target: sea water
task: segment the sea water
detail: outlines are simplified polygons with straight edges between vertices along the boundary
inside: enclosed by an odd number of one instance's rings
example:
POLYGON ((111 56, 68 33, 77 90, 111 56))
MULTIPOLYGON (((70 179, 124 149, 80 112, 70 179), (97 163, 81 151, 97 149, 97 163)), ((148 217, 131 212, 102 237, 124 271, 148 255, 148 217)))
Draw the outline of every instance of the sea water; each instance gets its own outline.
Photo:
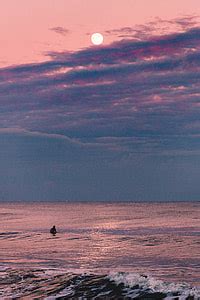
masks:
MULTIPOLYGON (((175 203, 98 203, 94 202, 84 203, 56 202, 35 203, 0 203, 0 271, 1 278, 8 278, 0 283, 0 295, 4 296, 4 291, 8 291, 9 280, 24 271, 41 272, 40 276, 50 276, 54 274, 87 274, 106 275, 118 284, 123 283, 127 286, 137 284, 145 286, 160 291, 180 290, 193 291, 187 295, 195 294, 197 299, 198 288, 200 284, 199 273, 200 262, 199 258, 200 240, 199 236, 200 230, 200 202, 175 203), (54 236, 48 232, 54 224, 58 233, 54 236)), ((12 289, 10 285, 8 293, 12 294, 12 289)))

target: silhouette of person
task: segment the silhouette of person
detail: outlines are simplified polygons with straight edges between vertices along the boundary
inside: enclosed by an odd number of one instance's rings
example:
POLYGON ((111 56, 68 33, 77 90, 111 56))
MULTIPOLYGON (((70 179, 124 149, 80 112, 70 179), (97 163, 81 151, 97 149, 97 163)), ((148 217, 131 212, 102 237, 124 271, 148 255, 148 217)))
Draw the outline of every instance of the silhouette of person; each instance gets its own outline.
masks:
POLYGON ((57 231, 55 225, 50 229, 50 233, 54 235, 58 232, 57 231))

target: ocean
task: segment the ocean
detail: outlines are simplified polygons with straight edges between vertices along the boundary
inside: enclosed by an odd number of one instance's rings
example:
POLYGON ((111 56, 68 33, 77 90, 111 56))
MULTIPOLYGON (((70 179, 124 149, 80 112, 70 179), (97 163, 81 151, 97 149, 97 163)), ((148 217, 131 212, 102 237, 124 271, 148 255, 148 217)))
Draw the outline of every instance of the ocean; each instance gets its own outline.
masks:
POLYGON ((0 207, 0 299, 12 299, 23 297, 27 299, 132 299, 200 299, 200 278, 199 274, 200 264, 200 235, 200 203, 196 202, 160 203, 103 203, 91 202, 85 203, 73 202, 33 202, 29 203, 19 202, 5 203, 1 202, 0 207), (49 231, 54 224, 57 229, 57 233, 54 237, 49 231))

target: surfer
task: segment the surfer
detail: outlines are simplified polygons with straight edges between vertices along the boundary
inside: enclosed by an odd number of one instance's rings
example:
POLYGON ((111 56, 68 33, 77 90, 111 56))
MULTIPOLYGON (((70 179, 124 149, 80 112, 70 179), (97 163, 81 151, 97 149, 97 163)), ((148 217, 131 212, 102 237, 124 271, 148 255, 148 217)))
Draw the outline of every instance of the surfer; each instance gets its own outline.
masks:
POLYGON ((54 235, 58 232, 57 231, 55 225, 50 229, 50 233, 54 235))

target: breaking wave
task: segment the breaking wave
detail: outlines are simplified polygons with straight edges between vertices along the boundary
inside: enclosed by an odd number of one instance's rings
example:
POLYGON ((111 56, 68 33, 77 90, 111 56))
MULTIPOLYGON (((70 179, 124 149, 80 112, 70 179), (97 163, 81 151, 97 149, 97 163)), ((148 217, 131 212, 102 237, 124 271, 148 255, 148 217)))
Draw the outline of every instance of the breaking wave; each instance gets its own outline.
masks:
POLYGON ((61 299, 150 299, 154 300, 159 299, 165 299, 196 300, 200 299, 200 289, 185 283, 167 283, 149 276, 140 274, 120 272, 114 272, 105 275, 99 274, 66 272, 66 270, 56 269, 20 269, 6 268, 0 268, 0 299, 12 299, 24 297, 28 299, 44 299, 48 300, 61 299))

